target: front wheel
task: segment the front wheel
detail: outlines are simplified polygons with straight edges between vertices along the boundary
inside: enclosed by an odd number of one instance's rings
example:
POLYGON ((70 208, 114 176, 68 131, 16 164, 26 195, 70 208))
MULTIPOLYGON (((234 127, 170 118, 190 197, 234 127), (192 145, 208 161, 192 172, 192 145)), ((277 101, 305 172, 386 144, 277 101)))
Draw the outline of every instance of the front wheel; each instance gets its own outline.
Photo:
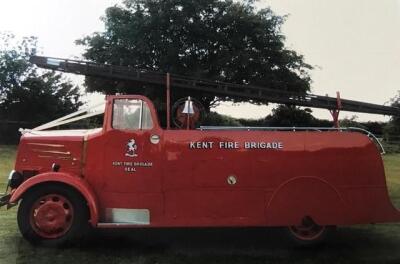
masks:
POLYGON ((309 217, 305 217, 302 221, 301 225, 295 226, 291 226, 287 227, 287 232, 289 236, 294 243, 299 246, 315 246, 320 244, 324 242, 327 238, 335 229, 333 226, 321 226, 317 224, 309 217))
POLYGON ((87 207, 81 195, 67 186, 53 185, 48 185, 38 186, 25 194, 18 210, 18 224, 20 231, 25 238, 32 243, 37 244, 43 244, 49 246, 62 246, 76 240, 86 233, 88 226, 88 212, 87 207))

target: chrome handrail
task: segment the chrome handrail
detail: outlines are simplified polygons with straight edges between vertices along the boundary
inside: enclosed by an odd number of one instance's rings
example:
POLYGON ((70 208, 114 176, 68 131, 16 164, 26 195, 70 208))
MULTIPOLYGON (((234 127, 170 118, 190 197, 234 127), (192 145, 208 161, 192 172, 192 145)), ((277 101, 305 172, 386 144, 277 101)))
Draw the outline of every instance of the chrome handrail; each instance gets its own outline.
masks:
POLYGON ((361 132, 365 134, 370 138, 372 137, 373 141, 375 141, 375 143, 377 143, 381 150, 381 155, 384 155, 386 153, 384 148, 382 144, 376 136, 371 132, 365 129, 354 127, 349 127, 349 130, 354 131, 361 132))
POLYGON ((347 132, 357 132, 362 133, 366 135, 370 138, 378 145, 381 150, 382 155, 386 153, 383 146, 377 137, 372 133, 368 130, 356 127, 343 127, 339 128, 323 127, 251 127, 247 126, 243 127, 223 126, 201 126, 197 129, 203 131, 207 131, 211 130, 214 131, 218 130, 229 131, 283 131, 290 131, 294 132, 299 131, 305 131, 324 132, 328 131, 347 132))

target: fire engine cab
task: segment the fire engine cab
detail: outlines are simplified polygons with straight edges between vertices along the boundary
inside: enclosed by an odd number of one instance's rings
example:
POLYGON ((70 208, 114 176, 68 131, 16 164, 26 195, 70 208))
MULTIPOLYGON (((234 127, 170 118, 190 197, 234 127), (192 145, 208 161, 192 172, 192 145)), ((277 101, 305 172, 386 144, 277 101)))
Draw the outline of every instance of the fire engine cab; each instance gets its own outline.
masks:
POLYGON ((179 113, 188 117, 180 129, 167 129, 160 127, 155 108, 148 98, 138 95, 114 95, 106 97, 105 103, 86 110, 82 110, 30 130, 23 130, 19 146, 14 170, 10 173, 7 194, 0 198, 0 205, 11 207, 18 204, 18 226, 23 236, 31 242, 49 245, 61 245, 79 238, 90 228, 217 227, 284 227, 296 242, 306 244, 320 242, 336 226, 400 221, 400 213, 392 204, 388 195, 379 141, 370 132, 354 128, 339 128, 203 127, 192 127, 190 120, 195 114, 193 102, 189 97, 179 113), (101 128, 80 130, 54 130, 58 126, 104 113, 101 128))

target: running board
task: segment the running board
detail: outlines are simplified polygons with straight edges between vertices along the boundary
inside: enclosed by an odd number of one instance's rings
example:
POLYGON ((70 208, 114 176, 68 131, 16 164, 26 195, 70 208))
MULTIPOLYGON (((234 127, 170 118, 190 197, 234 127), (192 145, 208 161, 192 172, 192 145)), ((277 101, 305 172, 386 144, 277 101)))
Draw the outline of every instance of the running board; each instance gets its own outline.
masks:
POLYGON ((139 222, 134 224, 132 223, 99 223, 97 224, 97 228, 134 228, 147 226, 150 224, 140 223, 139 222))
POLYGON ((121 208, 105 208, 105 215, 103 219, 104 222, 107 226, 112 225, 115 227, 119 227, 122 225, 128 225, 132 226, 143 225, 150 225, 150 211, 147 209, 141 209, 121 208))

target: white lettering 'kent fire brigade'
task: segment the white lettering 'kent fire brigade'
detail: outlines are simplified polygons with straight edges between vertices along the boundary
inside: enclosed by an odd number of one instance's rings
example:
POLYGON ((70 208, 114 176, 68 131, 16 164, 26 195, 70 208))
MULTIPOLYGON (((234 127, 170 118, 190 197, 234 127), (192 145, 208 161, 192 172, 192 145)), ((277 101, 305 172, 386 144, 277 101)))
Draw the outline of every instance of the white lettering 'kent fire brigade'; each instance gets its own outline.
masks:
POLYGON ((247 141, 242 144, 240 142, 230 141, 212 142, 211 140, 210 142, 204 141, 197 141, 195 142, 189 142, 189 149, 211 149, 215 148, 222 149, 238 149, 242 148, 247 149, 273 149, 277 150, 282 149, 284 148, 283 142, 276 141, 270 142, 263 142, 247 141))
POLYGON ((134 139, 130 139, 127 144, 126 146, 127 150, 126 151, 125 156, 130 157, 137 157, 138 155, 136 153, 137 149, 137 145, 134 139))

